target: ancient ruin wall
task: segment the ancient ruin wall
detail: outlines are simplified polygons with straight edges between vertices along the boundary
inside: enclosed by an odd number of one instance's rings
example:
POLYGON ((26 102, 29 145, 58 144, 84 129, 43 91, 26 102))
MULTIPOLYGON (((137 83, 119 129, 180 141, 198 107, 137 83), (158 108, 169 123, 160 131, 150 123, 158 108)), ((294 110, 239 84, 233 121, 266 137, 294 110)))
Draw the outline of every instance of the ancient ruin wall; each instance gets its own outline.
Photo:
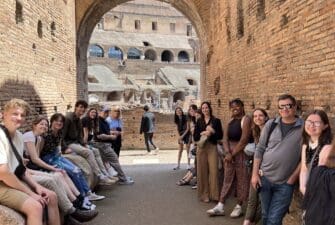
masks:
POLYGON ((209 50, 206 57, 207 69, 207 84, 209 98, 214 105, 215 113, 226 121, 229 115, 228 110, 228 99, 239 97, 246 102, 246 110, 250 112, 255 107, 263 107, 270 110, 272 115, 277 111, 277 96, 283 93, 290 93, 297 97, 300 112, 319 107, 325 109, 330 117, 334 117, 335 105, 334 73, 335 69, 335 40, 334 36, 335 26, 334 20, 335 8, 335 2, 324 0, 273 0, 269 1, 259 0, 231 0, 227 1, 213 0, 210 11, 210 23, 208 41, 209 50))
POLYGON ((22 98, 30 102, 39 113, 44 113, 49 112, 49 115, 56 110, 65 112, 68 104, 73 104, 77 97, 76 82, 75 47, 75 6, 73 1, 62 0, 58 1, 26 0, 1 0, 0 6, 0 106, 3 106, 3 102, 13 97, 22 98))
MULTIPOLYGON (((145 149, 144 138, 143 134, 139 134, 141 120, 143 113, 143 107, 137 107, 137 108, 129 110, 122 111, 122 116, 124 124, 124 132, 122 145, 123 145, 122 149, 145 149)), ((176 127, 173 121, 175 116, 171 114, 163 114, 155 112, 156 124, 156 131, 153 139, 155 144, 161 149, 178 149, 178 141, 177 143, 178 135, 176 127)))

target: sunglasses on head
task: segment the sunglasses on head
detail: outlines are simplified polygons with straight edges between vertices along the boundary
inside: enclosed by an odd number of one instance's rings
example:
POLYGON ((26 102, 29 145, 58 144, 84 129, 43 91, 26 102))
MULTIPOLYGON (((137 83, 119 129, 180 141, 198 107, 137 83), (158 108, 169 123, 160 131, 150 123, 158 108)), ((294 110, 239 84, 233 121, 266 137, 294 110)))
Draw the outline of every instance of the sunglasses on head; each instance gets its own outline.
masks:
POLYGON ((285 104, 284 105, 280 105, 279 104, 278 109, 284 110, 282 109, 292 109, 294 105, 292 104, 285 104))

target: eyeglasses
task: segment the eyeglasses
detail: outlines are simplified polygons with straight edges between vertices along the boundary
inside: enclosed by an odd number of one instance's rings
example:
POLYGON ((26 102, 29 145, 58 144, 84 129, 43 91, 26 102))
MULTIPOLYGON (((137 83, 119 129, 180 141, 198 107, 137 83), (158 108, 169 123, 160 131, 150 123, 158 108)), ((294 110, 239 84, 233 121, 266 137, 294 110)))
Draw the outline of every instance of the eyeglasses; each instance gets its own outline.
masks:
POLYGON ((282 110, 285 109, 292 109, 293 108, 293 104, 286 104, 284 105, 280 105, 279 104, 278 109, 282 110))
POLYGON ((318 127, 320 127, 322 123, 322 121, 316 121, 306 120, 305 122, 305 126, 309 127, 313 126, 318 127))

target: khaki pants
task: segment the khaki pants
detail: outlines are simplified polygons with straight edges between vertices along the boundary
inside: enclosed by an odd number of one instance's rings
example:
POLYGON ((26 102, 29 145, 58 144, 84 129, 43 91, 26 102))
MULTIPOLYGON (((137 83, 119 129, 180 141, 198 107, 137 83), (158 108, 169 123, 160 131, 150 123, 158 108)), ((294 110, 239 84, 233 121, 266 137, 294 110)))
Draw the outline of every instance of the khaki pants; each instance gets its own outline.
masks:
POLYGON ((44 187, 55 192, 57 196, 58 200, 58 203, 60 210, 66 214, 68 214, 71 209, 73 208, 73 204, 72 203, 67 196, 65 189, 63 187, 64 184, 63 183, 58 174, 49 173, 38 171, 33 171, 32 174, 33 179, 38 183, 44 187))
POLYGON ((92 146, 100 150, 101 155, 104 161, 109 163, 115 170, 118 174, 118 178, 122 181, 124 181, 127 179, 120 165, 118 156, 111 146, 110 144, 102 142, 95 142, 91 144, 94 145, 92 146))
POLYGON ((70 144, 68 147, 74 151, 77 154, 83 157, 87 160, 90 165, 92 169, 94 174, 98 176, 102 174, 103 173, 107 173, 107 172, 102 161, 99 150, 95 148, 91 148, 91 149, 85 147, 79 144, 70 144))
POLYGON ((21 211, 21 208, 25 201, 31 197, 25 193, 10 187, 1 181, 0 182, 0 204, 8 207, 18 211, 21 211))
POLYGON ((217 201, 219 198, 218 175, 218 156, 216 146, 208 142, 201 148, 197 148, 197 183, 198 197, 202 200, 213 200, 217 201))

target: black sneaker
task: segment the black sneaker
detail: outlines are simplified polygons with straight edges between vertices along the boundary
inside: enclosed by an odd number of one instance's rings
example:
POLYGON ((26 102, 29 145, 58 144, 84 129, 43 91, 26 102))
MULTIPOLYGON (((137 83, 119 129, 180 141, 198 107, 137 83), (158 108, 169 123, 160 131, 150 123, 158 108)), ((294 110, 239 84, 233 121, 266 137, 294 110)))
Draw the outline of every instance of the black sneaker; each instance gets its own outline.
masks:
POLYGON ((68 217, 67 215, 64 219, 64 225, 81 225, 83 224, 72 217, 68 215, 68 217))
POLYGON ((96 210, 87 210, 83 211, 85 210, 76 209, 76 210, 68 216, 72 217, 77 220, 81 222, 86 222, 91 220, 97 216, 98 215, 98 211, 96 210))

